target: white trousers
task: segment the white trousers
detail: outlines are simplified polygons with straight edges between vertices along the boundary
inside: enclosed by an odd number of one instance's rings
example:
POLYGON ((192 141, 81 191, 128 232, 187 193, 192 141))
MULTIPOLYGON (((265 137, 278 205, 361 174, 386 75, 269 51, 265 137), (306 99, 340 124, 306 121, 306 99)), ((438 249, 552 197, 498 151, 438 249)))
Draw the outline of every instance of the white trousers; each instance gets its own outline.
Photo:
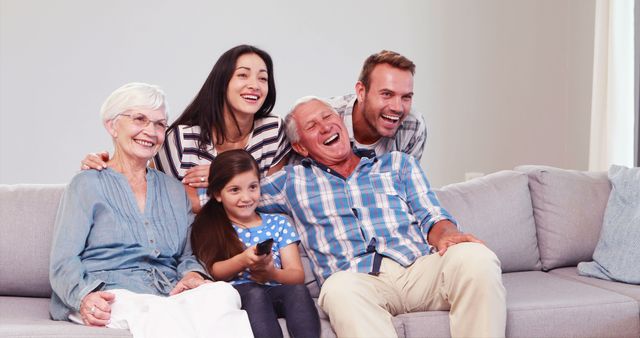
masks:
MULTIPOLYGON (((245 311, 241 310, 241 301, 238 293, 230 284, 222 282, 205 283, 194 289, 188 290, 176 295, 167 297, 145 294, 139 294, 123 289, 106 290, 115 295, 115 299, 111 306, 111 318, 107 328, 129 329, 134 338, 160 338, 191 337, 195 338, 214 337, 253 337, 248 317, 245 311)), ((73 322, 82 323, 78 312, 68 316, 73 322)))

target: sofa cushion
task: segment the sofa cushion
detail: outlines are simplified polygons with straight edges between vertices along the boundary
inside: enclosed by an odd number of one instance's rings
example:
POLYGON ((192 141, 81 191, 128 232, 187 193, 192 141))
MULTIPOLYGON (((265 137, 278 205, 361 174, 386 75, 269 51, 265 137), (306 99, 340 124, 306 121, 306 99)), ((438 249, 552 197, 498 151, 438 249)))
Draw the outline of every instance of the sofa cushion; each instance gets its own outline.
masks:
POLYGON ((542 269, 546 271, 558 267, 574 266, 583 261, 591 260, 601 230, 604 212, 610 191, 610 184, 605 172, 583 172, 543 166, 520 166, 515 169, 528 174, 539 247, 542 269))
POLYGON ((64 190, 65 185, 0 185, 0 240, 0 295, 43 297, 49 297, 52 292, 48 278, 50 250, 54 223, 60 198, 64 190))
POLYGON ((428 311, 424 312, 419 312, 403 314, 393 317, 392 321, 400 337, 450 337, 449 311, 428 311))
POLYGON ((458 222, 462 231, 471 233, 484 242, 489 248, 495 252, 502 264, 503 272, 531 270, 540 270, 540 264, 531 199, 529 192, 527 175, 513 171, 502 171, 465 182, 450 185, 434 190, 443 207, 450 212, 458 222))
POLYGON ((63 337, 67 338, 94 337, 104 337, 131 338, 132 336, 128 330, 96 328, 79 325, 64 321, 54 321, 49 318, 49 298, 13 297, 0 297, 0 337, 63 337))
MULTIPOLYGON (((636 301, 623 295, 539 271, 528 271, 503 274, 503 280, 507 293, 507 322, 506 333, 508 337, 637 337, 640 333, 640 318, 636 301)), ((400 322, 406 337, 450 337, 449 326, 449 313, 445 311, 430 311, 404 314, 394 317, 396 328, 400 322)))
POLYGON ((579 274, 603 279, 620 281, 625 283, 640 284, 640 168, 629 168, 613 165, 609 171, 609 178, 612 185, 612 190, 609 198, 604 216, 604 221, 600 237, 594 253, 592 262, 583 262, 578 265, 579 274))
POLYGON ((637 303, 634 299, 603 289, 582 283, 561 278, 548 273, 537 271, 528 271, 503 274, 503 280, 507 293, 507 333, 507 337, 640 337, 640 316, 637 303))
POLYGON ((564 268, 560 268, 549 271, 550 274, 567 279, 573 280, 608 290, 627 296, 634 299, 640 303, 640 285, 636 285, 612 281, 605 280, 578 275, 577 267, 566 267, 564 268))

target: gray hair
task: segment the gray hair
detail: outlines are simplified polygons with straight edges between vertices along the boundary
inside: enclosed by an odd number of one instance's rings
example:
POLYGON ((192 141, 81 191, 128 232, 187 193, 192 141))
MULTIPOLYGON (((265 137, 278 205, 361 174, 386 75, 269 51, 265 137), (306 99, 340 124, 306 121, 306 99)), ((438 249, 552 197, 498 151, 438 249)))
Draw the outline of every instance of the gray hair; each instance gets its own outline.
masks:
POLYGON ((297 125, 293 117, 294 113, 300 105, 307 103, 311 101, 318 101, 324 104, 328 107, 335 111, 332 106, 329 102, 323 99, 316 96, 305 96, 298 99, 285 117, 284 120, 285 133, 290 143, 295 143, 299 142, 300 138, 298 131, 297 125))
POLYGON ((168 104, 166 100, 165 93, 157 86, 144 83, 137 83, 135 82, 126 84, 115 90, 106 100, 101 107, 100 114, 103 122, 111 120, 115 118, 119 115, 129 110, 136 109, 146 109, 155 110, 163 108, 165 112, 165 115, 168 119, 168 104))

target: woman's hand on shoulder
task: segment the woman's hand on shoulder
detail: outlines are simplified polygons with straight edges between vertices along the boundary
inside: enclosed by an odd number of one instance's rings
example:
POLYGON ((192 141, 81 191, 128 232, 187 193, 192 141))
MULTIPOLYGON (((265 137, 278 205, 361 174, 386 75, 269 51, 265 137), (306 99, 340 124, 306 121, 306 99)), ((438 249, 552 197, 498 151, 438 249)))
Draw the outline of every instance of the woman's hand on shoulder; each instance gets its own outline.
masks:
POLYGON ((170 292, 170 296, 172 296, 187 290, 193 289, 203 284, 207 283, 212 281, 204 279, 204 277, 198 273, 193 271, 189 271, 191 272, 186 273, 183 277, 170 292))
POLYGON ((209 184, 208 180, 210 165, 197 165, 187 170, 183 178, 182 183, 191 187, 198 188, 207 188, 209 184))
POLYGON ((106 169, 107 167, 106 161, 110 160, 109 159, 109 153, 106 151, 96 153, 91 153, 87 154, 85 158, 81 162, 81 170, 87 170, 92 169, 99 170, 106 169))
POLYGON ((82 299, 79 312, 85 325, 90 326, 104 326, 109 324, 111 316, 111 304, 115 299, 115 294, 104 291, 95 291, 88 294, 82 299))

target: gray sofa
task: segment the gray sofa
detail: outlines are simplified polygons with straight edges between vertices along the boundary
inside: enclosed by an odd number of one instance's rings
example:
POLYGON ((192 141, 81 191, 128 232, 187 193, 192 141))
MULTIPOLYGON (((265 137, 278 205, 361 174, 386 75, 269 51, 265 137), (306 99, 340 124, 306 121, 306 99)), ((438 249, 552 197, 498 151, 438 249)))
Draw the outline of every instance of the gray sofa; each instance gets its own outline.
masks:
MULTIPOLYGON (((495 252, 502 262, 503 278, 507 291, 508 320, 506 334, 510 337, 640 337, 640 286, 619 283, 578 276, 576 266, 579 261, 589 261, 597 243, 610 188, 606 173, 589 173, 538 166, 523 166, 511 171, 503 171, 466 182, 447 186, 436 191, 441 203, 458 219, 464 231, 473 233, 495 252)), ((53 225, 58 203, 64 189, 64 185, 0 185, 0 337, 131 337, 128 331, 90 328, 65 322, 57 322, 49 320, 48 305, 51 291, 48 279, 48 259, 53 225)), ((393 322, 400 337, 449 337, 448 313, 444 310, 398 315, 393 322)), ((308 286, 316 297, 319 290, 304 259, 308 286)), ((321 312, 323 337, 335 336, 325 315, 321 312)))

